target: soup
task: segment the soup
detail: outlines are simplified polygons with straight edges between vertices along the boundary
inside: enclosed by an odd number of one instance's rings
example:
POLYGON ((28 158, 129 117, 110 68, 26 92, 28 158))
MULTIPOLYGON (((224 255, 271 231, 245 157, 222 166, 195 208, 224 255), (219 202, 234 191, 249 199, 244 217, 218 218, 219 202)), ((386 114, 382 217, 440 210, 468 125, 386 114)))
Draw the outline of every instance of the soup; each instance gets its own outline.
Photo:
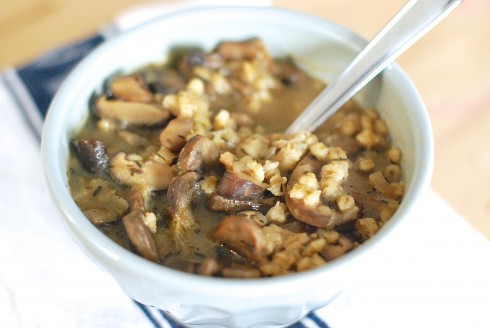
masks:
POLYGON ((90 221, 115 242, 149 260, 182 271, 217 277, 250 278, 277 276, 307 270, 324 265, 357 247, 374 235, 393 215, 405 193, 400 164, 401 152, 390 141, 388 127, 374 109, 361 107, 352 100, 314 133, 304 131, 287 135, 282 132, 325 86, 323 82, 305 73, 289 58, 272 58, 260 39, 242 41, 226 41, 207 52, 197 49, 179 49, 166 64, 151 64, 133 72, 109 77, 103 91, 94 95, 88 107, 90 117, 73 137, 68 169, 70 191, 76 203, 90 221))

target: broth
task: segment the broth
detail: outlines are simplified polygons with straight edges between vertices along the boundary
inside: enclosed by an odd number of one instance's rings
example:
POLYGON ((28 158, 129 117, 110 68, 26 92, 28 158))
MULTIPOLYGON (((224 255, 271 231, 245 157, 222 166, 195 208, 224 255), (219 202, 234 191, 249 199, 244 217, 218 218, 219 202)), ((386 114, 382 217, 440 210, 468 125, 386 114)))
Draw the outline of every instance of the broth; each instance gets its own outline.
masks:
POLYGON ((205 275, 245 278, 281 275, 321 266, 355 248, 376 233, 393 214, 403 196, 399 150, 391 144, 387 126, 373 109, 364 109, 351 100, 315 134, 304 132, 288 135, 282 133, 292 121, 324 88, 324 83, 303 72, 288 58, 272 59, 261 40, 253 39, 240 42, 223 42, 210 52, 191 50, 180 52, 166 65, 151 64, 132 73, 110 78, 105 91, 94 96, 90 104, 91 116, 73 138, 69 167, 69 186, 75 201, 90 221, 118 244, 150 260, 175 269, 205 275))

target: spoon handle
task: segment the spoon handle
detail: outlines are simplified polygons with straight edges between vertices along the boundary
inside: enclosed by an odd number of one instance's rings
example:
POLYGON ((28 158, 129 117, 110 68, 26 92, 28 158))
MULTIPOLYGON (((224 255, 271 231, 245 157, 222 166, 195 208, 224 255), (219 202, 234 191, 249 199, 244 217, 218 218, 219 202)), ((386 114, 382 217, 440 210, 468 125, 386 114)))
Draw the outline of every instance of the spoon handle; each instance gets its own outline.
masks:
POLYGON ((409 47, 436 25, 464 0, 410 0, 358 55, 344 71, 307 107, 287 129, 285 133, 293 133, 299 131, 314 131, 372 79, 409 47))

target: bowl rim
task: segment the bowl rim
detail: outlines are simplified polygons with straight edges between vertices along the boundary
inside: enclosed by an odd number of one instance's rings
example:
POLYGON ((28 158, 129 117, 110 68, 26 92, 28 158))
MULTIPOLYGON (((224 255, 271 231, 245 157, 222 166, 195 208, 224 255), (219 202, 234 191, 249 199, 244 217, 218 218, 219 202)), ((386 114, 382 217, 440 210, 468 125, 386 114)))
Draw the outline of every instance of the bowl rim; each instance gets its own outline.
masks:
POLYGON ((76 205, 62 179, 64 172, 58 170, 53 155, 61 150, 59 138, 65 137, 61 133, 57 117, 62 109, 63 100, 70 92, 70 85, 77 75, 90 65, 99 55, 117 43, 122 42, 130 35, 149 29, 155 24, 164 20, 177 20, 183 17, 218 11, 222 12, 259 13, 266 15, 278 15, 311 21, 310 25, 335 31, 344 40, 360 49, 368 42, 357 34, 329 20, 315 16, 286 9, 273 7, 221 6, 210 6, 203 8, 190 8, 167 14, 144 23, 113 37, 100 45, 76 66, 57 92, 48 110, 43 129, 41 148, 42 163, 45 177, 51 196, 69 229, 76 237, 78 243, 90 243, 91 247, 97 250, 97 254, 88 253, 96 257, 98 261, 108 261, 110 267, 121 269, 143 278, 150 278, 160 283, 173 284, 185 281, 186 285, 197 292, 221 294, 228 293, 232 289, 245 295, 259 291, 266 295, 273 290, 277 298, 277 291, 286 285, 298 288, 305 281, 316 283, 320 282, 326 273, 348 265, 356 258, 370 251, 374 247, 401 222, 403 217, 408 215, 406 208, 413 205, 429 182, 433 164, 433 148, 432 131, 428 114, 419 94, 403 70, 394 62, 385 71, 397 80, 397 88, 409 90, 418 109, 416 118, 421 125, 422 136, 419 143, 421 155, 425 158, 425 162, 415 163, 414 174, 411 186, 393 217, 375 236, 359 247, 322 267, 289 275, 268 278, 252 279, 241 279, 209 277, 178 271, 147 260, 118 245, 99 231, 86 218, 76 205), (80 230, 87 230, 95 235, 89 237, 80 235, 80 230))

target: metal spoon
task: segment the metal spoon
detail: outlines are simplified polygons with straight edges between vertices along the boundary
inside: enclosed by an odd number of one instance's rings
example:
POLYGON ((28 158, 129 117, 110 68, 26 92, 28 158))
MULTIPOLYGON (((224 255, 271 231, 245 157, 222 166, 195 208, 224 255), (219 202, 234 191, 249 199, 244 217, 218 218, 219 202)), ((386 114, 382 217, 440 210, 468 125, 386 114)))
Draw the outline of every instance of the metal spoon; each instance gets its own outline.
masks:
POLYGON ((408 48, 436 25, 464 0, 410 0, 360 53, 344 71, 327 87, 320 94, 295 120, 285 132, 291 133, 303 130, 314 131, 363 87, 408 48))

